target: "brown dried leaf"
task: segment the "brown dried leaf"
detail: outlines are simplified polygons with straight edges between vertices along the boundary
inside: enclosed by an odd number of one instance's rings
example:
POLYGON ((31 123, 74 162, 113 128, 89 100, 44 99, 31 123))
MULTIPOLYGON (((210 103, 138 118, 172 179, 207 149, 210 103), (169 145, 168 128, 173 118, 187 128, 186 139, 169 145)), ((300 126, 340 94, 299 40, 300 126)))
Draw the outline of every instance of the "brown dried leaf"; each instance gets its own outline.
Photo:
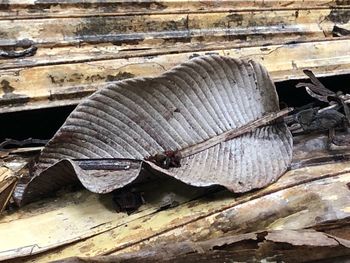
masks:
POLYGON ((122 81, 102 89, 80 104, 44 149, 36 166, 35 173, 24 194, 24 201, 29 201, 41 195, 56 190, 63 185, 76 181, 76 176, 86 188, 96 193, 105 193, 124 186, 136 180, 144 167, 158 170, 190 185, 201 186, 222 185, 235 192, 243 192, 266 186, 274 181, 285 172, 291 161, 292 149, 292 137, 286 126, 282 123, 262 127, 233 139, 219 143, 209 148, 181 159, 181 167, 171 167, 167 170, 143 161, 167 152, 177 152, 204 142, 233 129, 239 128, 269 113, 278 111, 278 99, 275 88, 265 68, 253 61, 239 60, 217 56, 201 56, 180 65, 156 78, 139 78, 122 81), (101 169, 83 170, 74 159, 111 158, 128 162, 123 169, 117 170, 101 169))

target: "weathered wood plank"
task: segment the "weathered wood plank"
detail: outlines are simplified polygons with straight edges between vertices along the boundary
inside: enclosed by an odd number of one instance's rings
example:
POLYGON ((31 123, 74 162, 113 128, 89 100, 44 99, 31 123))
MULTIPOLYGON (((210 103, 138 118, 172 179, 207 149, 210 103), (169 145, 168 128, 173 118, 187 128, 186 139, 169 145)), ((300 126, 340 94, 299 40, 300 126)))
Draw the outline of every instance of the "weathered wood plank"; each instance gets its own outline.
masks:
MULTIPOLYGON (((157 244, 150 248, 146 248, 139 251, 118 255, 114 255, 91 257, 73 257, 54 262, 67 263, 81 263, 90 262, 99 263, 140 262, 145 263, 160 262, 175 263, 190 262, 194 263, 213 262, 229 262, 233 259, 237 262, 309 262, 317 260, 333 262, 343 262, 339 259, 347 259, 350 255, 350 246, 349 241, 339 237, 310 229, 303 230, 282 230, 266 231, 235 235, 228 235, 199 242, 184 241, 169 244, 165 243, 157 244)), ((350 224, 344 224, 345 229, 350 224)))
MULTIPOLYGON (((110 228, 106 231, 89 238, 65 247, 60 247, 26 259, 34 261, 44 261, 55 260, 75 255, 90 256, 118 253, 137 250, 147 245, 153 245, 162 241, 171 242, 185 240, 198 241, 220 236, 224 233, 243 233, 253 231, 287 229, 299 229, 334 220, 341 220, 350 217, 348 188, 347 184, 350 182, 349 163, 340 163, 338 164, 309 167, 288 172, 276 183, 264 189, 238 197, 233 197, 231 193, 225 192, 211 197, 210 202, 205 198, 183 204, 178 207, 142 217, 125 223, 119 223, 117 218, 111 220, 110 228)), ((18 247, 17 241, 10 239, 7 248, 7 252, 11 246, 18 247)), ((83 217, 74 217, 76 226, 86 219, 83 217)), ((33 227, 28 230, 33 236, 37 228, 33 227)), ((7 228, 5 224, 0 227, 7 228)), ((79 206, 74 208, 79 210, 79 206)), ((12 229, 16 229, 14 224, 12 229)))
POLYGON ((118 214, 106 206, 97 195, 84 191, 69 195, 65 198, 59 200, 60 205, 57 207, 58 200, 53 200, 53 202, 46 207, 41 208, 37 205, 31 207, 34 212, 29 209, 25 209, 14 215, 6 217, 1 221, 0 226, 3 238, 6 236, 7 242, 1 242, 3 247, 0 256, 0 261, 10 257, 21 256, 44 251, 50 248, 73 242, 82 238, 89 237, 95 234, 108 230, 111 226, 111 222, 125 224, 129 221, 151 213, 156 210, 149 209, 134 215, 128 216, 122 213, 118 214), (21 231, 21 238, 13 236, 14 231, 21 231), (27 231, 28 227, 32 228, 37 233, 34 235, 27 231), (16 241, 16 246, 13 245, 16 241))
POLYGON ((81 44, 85 42, 92 43, 101 43, 110 42, 117 45, 133 42, 147 42, 151 39, 161 39, 169 42, 194 42, 213 41, 224 38, 231 41, 238 39, 247 41, 262 38, 262 35, 268 36, 271 41, 275 38, 282 38, 291 34, 297 39, 308 36, 320 37, 326 35, 331 36, 333 27, 337 22, 341 22, 343 28, 349 27, 349 18, 334 18, 331 14, 333 9, 317 9, 315 10, 285 10, 241 12, 208 13, 202 14, 189 14, 183 13, 179 14, 120 16, 77 18, 41 19, 30 20, 20 19, 0 21, 0 46, 8 46, 15 45, 18 40, 28 39, 38 46, 51 46, 81 44))
POLYGON ((0 5, 0 41, 1 49, 14 49, 17 42, 26 38, 39 48, 34 56, 6 59, 0 59, 0 113, 39 108, 75 104, 104 84, 129 77, 140 76, 154 76, 195 55, 213 52, 236 57, 250 57, 262 61, 276 81, 302 76, 300 69, 311 67, 317 74, 325 75, 349 73, 349 58, 346 52, 348 36, 334 37, 334 29, 337 25, 343 30, 350 29, 350 7, 347 1, 278 1, 274 0, 260 1, 151 1, 26 1, 10 0, 0 5))
POLYGON ((213 12, 244 11, 264 10, 303 9, 310 9, 336 7, 349 7, 348 1, 306 0, 307 1, 298 0, 294 1, 284 0, 279 1, 275 0, 261 0, 255 1, 251 0, 247 1, 237 0, 205 1, 191 1, 176 0, 156 1, 140 0, 142 1, 128 0, 116 0, 98 1, 94 0, 84 1, 66 1, 62 0, 54 1, 10 0, 5 3, 0 3, 0 19, 25 18, 62 17, 81 17, 96 16, 146 14, 175 13, 181 13, 190 12, 194 13, 213 12))
POLYGON ((9 168, 5 167, 0 167, 0 215, 6 207, 11 197, 15 187, 17 179, 9 168))
MULTIPOLYGON (((208 53, 202 50, 201 52, 188 52, 176 54, 167 54, 155 56, 144 56, 78 63, 9 69, 0 71, 0 113, 36 108, 74 104, 78 103, 81 99, 107 83, 130 77, 149 76, 155 76, 176 65, 196 55, 208 53)), ((263 64, 268 70, 275 81, 304 77, 302 70, 306 68, 313 70, 318 75, 330 75, 350 73, 350 54, 344 51, 349 49, 350 39, 341 39, 336 41, 327 41, 280 45, 214 50, 210 52, 237 58, 252 58, 263 64)))
POLYGON ((15 212, 3 216, 0 221, 0 228, 1 236, 8 238, 6 243, 1 242, 0 261, 8 258, 17 257, 43 252, 50 249, 75 242, 109 230, 120 225, 126 225, 130 222, 148 215, 154 214, 162 205, 163 199, 169 193, 180 190, 182 196, 177 196, 176 200, 180 204, 203 195, 204 189, 195 189, 191 188, 192 191, 186 191, 189 187, 180 182, 172 180, 159 181, 155 184, 151 183, 140 186, 142 190, 148 190, 145 196, 147 203, 141 206, 136 213, 130 215, 115 212, 116 206, 112 203, 112 194, 98 195, 86 190, 80 190, 76 192, 61 194, 54 198, 48 198, 45 200, 28 205, 15 212), (23 232, 21 240, 14 236, 13 231, 23 232))

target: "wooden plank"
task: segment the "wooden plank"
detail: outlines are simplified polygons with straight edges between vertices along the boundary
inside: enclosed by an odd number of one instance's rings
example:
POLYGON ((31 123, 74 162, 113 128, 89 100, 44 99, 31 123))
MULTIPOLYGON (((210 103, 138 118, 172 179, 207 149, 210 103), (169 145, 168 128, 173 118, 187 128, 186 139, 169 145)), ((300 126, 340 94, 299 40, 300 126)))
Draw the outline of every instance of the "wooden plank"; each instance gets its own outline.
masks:
MULTIPOLYGON (((24 19, 6 20, 0 20, 0 46, 8 46, 15 45, 18 40, 28 39, 38 46, 51 46, 81 44, 85 42, 92 43, 102 43, 109 42, 119 45, 132 42, 146 42, 150 39, 163 39, 163 41, 182 42, 202 42, 207 39, 212 41, 216 38, 229 40, 242 39, 248 40, 253 37, 257 38, 262 35, 269 36, 272 42, 274 38, 282 38, 288 35, 298 37, 331 35, 334 24, 341 18, 334 19, 332 15, 332 9, 316 9, 314 10, 285 10, 241 12, 210 13, 198 14, 176 14, 120 16, 77 18, 38 19, 28 20, 24 19)), ((342 27, 348 27, 349 19, 342 19, 342 27)))
MULTIPOLYGON (((311 262, 320 260, 328 262, 342 262, 342 259, 348 259, 350 255, 350 245, 348 240, 311 229, 304 230, 283 230, 265 231, 235 235, 228 233, 223 237, 213 238, 208 240, 197 242, 186 241, 173 243, 161 243, 149 248, 145 248, 135 252, 127 253, 120 255, 114 255, 91 257, 74 257, 61 260, 62 263, 84 263, 88 261, 96 263, 133 262, 135 263, 164 262, 180 263, 185 262, 201 263, 206 262, 229 262, 233 259, 237 262, 279 262, 311 262)), ((347 230, 349 224, 343 223, 343 229, 347 230)))
MULTIPOLYGON (((56 248, 26 259, 36 262, 55 260, 77 255, 84 256, 102 255, 137 250, 147 245, 153 245, 162 241, 171 242, 185 240, 198 241, 216 237, 228 232, 237 233, 266 230, 291 229, 299 229, 334 220, 341 220, 350 217, 348 186, 350 176, 349 163, 340 163, 336 164, 308 167, 288 172, 276 183, 262 190, 236 197, 225 191, 211 197, 208 203, 208 197, 185 203, 173 209, 167 210, 137 218, 134 217, 126 222, 120 221, 119 216, 110 217, 109 227, 91 237, 69 245, 56 248)), ((60 216, 60 209, 55 209, 56 216, 37 215, 36 220, 27 218, 33 227, 22 229, 24 221, 17 220, 4 222, 0 225, 2 233, 5 233, 11 224, 11 235, 7 235, 7 243, 1 243, 1 254, 8 257, 15 257, 18 250, 28 255, 32 250, 24 250, 18 242, 16 231, 27 236, 26 240, 31 240, 30 236, 36 237, 38 231, 45 232, 46 227, 41 223, 44 218, 47 220, 45 226, 51 225, 60 216)), ((78 226, 86 221, 86 216, 70 216, 70 223, 78 226)), ((83 213, 84 209, 75 205, 73 214, 83 213)), ((40 241, 37 237, 31 247, 35 246, 40 241)), ((99 217, 99 213, 95 213, 93 217, 99 217)), ((66 231, 65 236, 70 235, 70 231, 66 231)), ((33 253, 41 251, 36 248, 33 253)), ((61 232, 60 228, 55 232, 61 232)), ((90 227, 87 231, 93 231, 90 227)))
MULTIPOLYGON (((196 55, 208 53, 202 50, 201 52, 188 52, 176 54, 167 54, 150 57, 146 56, 77 63, 31 67, 2 70, 0 76, 0 105, 0 113, 45 107, 65 105, 78 103, 81 99, 105 84, 129 77, 150 76, 155 76, 196 55)), ((237 58, 252 58, 262 63, 268 70, 275 81, 305 77, 301 69, 310 69, 320 76, 350 73, 350 55, 343 51, 348 50, 350 39, 340 39, 335 41, 327 41, 280 45, 214 50, 209 52, 237 58)))
MULTIPOLYGON (((3 216, 0 221, 0 231, 3 237, 9 237, 6 243, 0 242, 0 261, 8 258, 17 257, 43 252, 53 248, 68 244, 102 233, 120 225, 126 225, 130 222, 139 219, 157 212, 168 193, 188 187, 182 183, 172 180, 166 180, 162 181, 158 181, 156 185, 152 183, 143 185, 140 189, 148 192, 143 196, 148 202, 141 206, 136 213, 129 215, 122 213, 116 213, 116 208, 112 201, 112 194, 100 195, 84 190, 70 193, 60 194, 54 198, 49 198, 43 201, 37 202, 24 207, 14 213, 10 213, 3 216), (17 239, 13 235, 13 231, 22 232, 21 239, 17 239), (160 191, 156 189, 163 189, 160 191)), ((186 191, 181 190, 182 195, 175 198, 180 204, 192 199, 197 198, 203 194, 203 189, 194 189, 194 191, 186 191)))
POLYGON ((0 49, 13 49, 18 51, 18 41, 26 39, 39 49, 33 56, 14 58, 0 58, 0 113, 40 108, 77 104, 80 100, 93 92, 104 84, 135 76, 155 76, 197 54, 214 53, 236 57, 250 57, 261 61, 270 71, 275 81, 302 77, 301 69, 311 67, 317 74, 325 75, 345 74, 349 72, 349 58, 346 53, 349 36, 335 37, 334 28, 338 26, 347 32, 350 28, 350 7, 346 1, 317 1, 313 0, 281 1, 272 0, 246 1, 237 0, 227 1, 134 1, 62 1, 57 0, 25 1, 10 0, 0 6, 0 49))
POLYGON ((308 0, 303 1, 299 0, 294 1, 284 0, 279 1, 275 0, 261 0, 255 1, 251 0, 247 1, 237 0, 205 1, 186 1, 176 0, 156 1, 142 0, 138 1, 114 0, 99 1, 94 0, 82 1, 69 1, 59 0, 55 1, 13 0, 9 0, 4 3, 0 4, 0 19, 17 19, 59 17, 80 17, 97 16, 120 15, 176 13, 181 13, 190 12, 194 13, 213 12, 244 11, 267 10, 306 9, 337 7, 350 7, 346 1, 308 0))

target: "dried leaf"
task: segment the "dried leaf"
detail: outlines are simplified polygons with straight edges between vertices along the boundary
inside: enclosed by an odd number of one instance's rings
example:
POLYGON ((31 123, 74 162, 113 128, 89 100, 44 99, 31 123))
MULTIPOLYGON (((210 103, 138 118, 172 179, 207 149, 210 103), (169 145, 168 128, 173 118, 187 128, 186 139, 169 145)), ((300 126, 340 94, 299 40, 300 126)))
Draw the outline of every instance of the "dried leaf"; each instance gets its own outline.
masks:
POLYGON ((327 110, 323 111, 319 111, 317 107, 301 111, 296 114, 296 121, 300 124, 304 131, 322 131, 341 126, 343 125, 346 119, 344 115, 336 110, 332 109, 327 110))
POLYGON ((210 140, 233 129, 239 128, 268 114, 278 111, 278 99, 274 85, 265 69, 259 64, 253 61, 239 60, 217 56, 201 56, 180 65, 156 78, 138 78, 121 81, 100 90, 79 105, 44 149, 36 166, 34 175, 23 196, 24 203, 75 181, 77 177, 86 188, 96 193, 105 193, 124 186, 136 180, 142 173, 143 168, 155 169, 191 185, 200 186, 222 185, 235 192, 243 192, 266 186, 274 181, 285 172, 291 161, 292 149, 292 137, 284 123, 264 126, 230 140, 221 142, 211 147, 182 158, 179 167, 162 168, 149 161, 157 155, 168 156, 210 140), (125 168, 117 170, 95 169, 84 169, 73 159, 92 159, 119 159, 127 163, 125 168))
POLYGON ((314 85, 312 85, 311 84, 310 89, 312 88, 314 92, 324 96, 334 96, 335 94, 334 92, 328 89, 319 81, 311 70, 303 70, 304 74, 308 76, 314 85))
POLYGON ((303 70, 304 74, 308 76, 312 82, 313 83, 306 83, 302 82, 297 84, 296 86, 297 88, 304 87, 308 94, 312 97, 320 101, 329 103, 329 96, 335 97, 333 96, 337 95, 332 91, 328 89, 319 81, 311 70, 303 70))
POLYGON ((343 28, 342 28, 338 26, 334 25, 333 27, 332 34, 334 37, 339 37, 346 36, 350 35, 350 30, 343 28))

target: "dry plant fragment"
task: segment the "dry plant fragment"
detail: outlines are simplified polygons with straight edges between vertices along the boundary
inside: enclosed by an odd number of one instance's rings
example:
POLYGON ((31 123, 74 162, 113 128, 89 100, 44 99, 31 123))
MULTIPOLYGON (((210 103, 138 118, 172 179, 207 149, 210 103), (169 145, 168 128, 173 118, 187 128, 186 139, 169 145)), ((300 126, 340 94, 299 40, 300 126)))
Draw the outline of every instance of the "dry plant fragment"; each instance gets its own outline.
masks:
MULTIPOLYGON (((319 101, 328 103, 330 105, 322 108, 318 107, 313 107, 313 103, 309 108, 301 110, 295 114, 294 119, 297 123, 292 125, 294 125, 294 132, 300 128, 305 132, 318 132, 328 130, 329 132, 329 149, 339 148, 338 147, 337 143, 334 143, 335 137, 335 129, 342 129, 349 133, 350 123, 350 109, 348 104, 350 103, 350 94, 343 94, 343 91, 334 92, 325 87, 316 77, 311 70, 304 70, 303 72, 309 77, 312 83, 298 83, 295 87, 304 87, 309 95, 319 101)), ((349 146, 347 142, 343 141, 346 144, 341 146, 347 147, 349 146)))
POLYGON ((121 81, 101 89, 81 103, 72 113, 60 129, 43 150, 34 171, 34 176, 24 192, 16 194, 22 195, 23 202, 27 202, 58 189, 63 186, 78 180, 89 190, 99 193, 106 193, 122 187, 142 178, 144 168, 154 169, 188 184, 203 187, 214 185, 222 185, 235 192, 244 192, 270 184, 283 174, 291 162, 292 148, 292 137, 285 124, 281 121, 269 123, 288 113, 289 109, 279 112, 278 99, 274 85, 265 68, 253 61, 228 58, 214 55, 197 57, 176 67, 156 78, 138 78, 121 81), (107 169, 82 166, 82 160, 89 161, 89 159, 115 160, 123 165, 115 164, 118 169, 107 169), (156 156, 162 157, 163 168, 149 160, 156 156), (226 137, 232 131, 234 136, 226 137), (178 159, 175 153, 182 153, 178 159), (166 153, 171 156, 167 158, 166 153))

